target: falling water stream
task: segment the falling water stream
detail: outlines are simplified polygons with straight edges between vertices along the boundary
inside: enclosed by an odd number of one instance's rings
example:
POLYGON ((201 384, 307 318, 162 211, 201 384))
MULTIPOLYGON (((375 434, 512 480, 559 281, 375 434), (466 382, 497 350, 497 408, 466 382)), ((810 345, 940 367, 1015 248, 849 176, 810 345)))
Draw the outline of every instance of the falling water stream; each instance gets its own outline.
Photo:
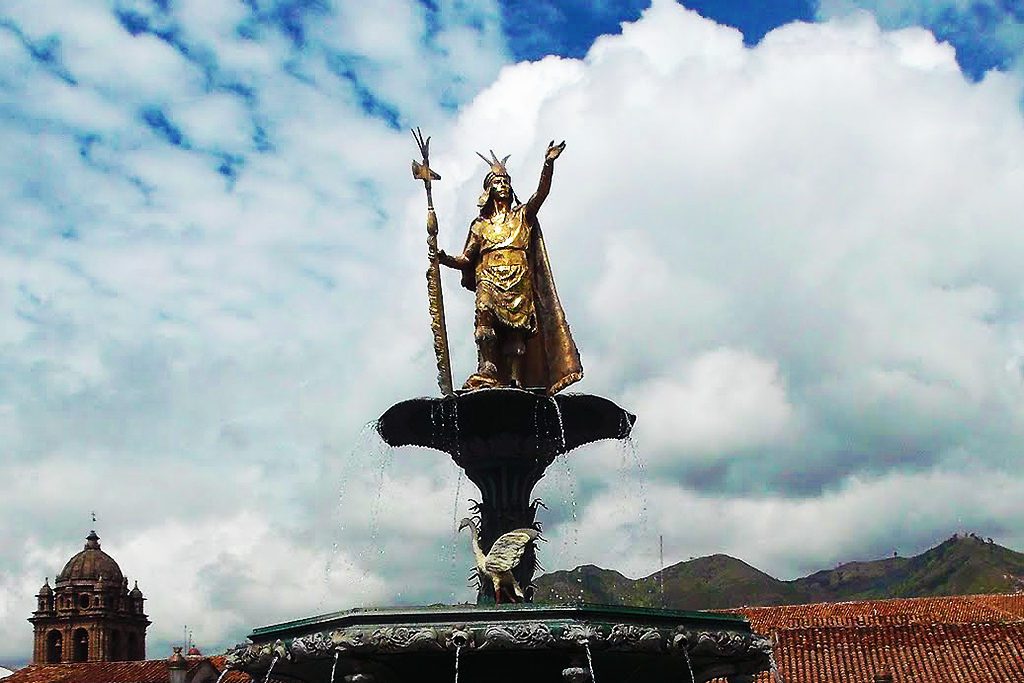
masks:
POLYGON ((361 585, 365 586, 373 568, 374 562, 380 562, 385 553, 385 545, 378 542, 381 512, 385 498, 385 486, 388 471, 393 461, 394 449, 386 446, 379 454, 380 458, 375 476, 373 487, 375 494, 370 510, 369 533, 369 539, 367 545, 358 554, 359 562, 362 566, 360 581, 361 585), (375 550, 374 556, 370 557, 372 550, 375 550))
MULTIPOLYGON (((572 523, 571 535, 570 537, 572 545, 572 561, 576 567, 580 567, 579 554, 579 518, 578 514, 576 490, 571 468, 567 458, 563 457, 560 459, 567 481, 567 495, 571 513, 572 523)), ((577 578, 578 586, 578 604, 584 603, 584 592, 583 573, 580 571, 577 578)))
POLYGON ((374 483, 375 497, 370 512, 370 541, 371 547, 376 547, 376 542, 379 531, 381 509, 383 507, 385 483, 390 466, 393 459, 393 454, 394 450, 389 447, 381 454, 382 456, 379 461, 374 483))
POLYGON ((590 683, 596 683, 594 671, 591 651, 589 647, 589 641, 583 639, 583 645, 586 653, 589 672, 590 674, 590 683))
POLYGON ((334 683, 336 668, 338 661, 340 653, 339 651, 335 651, 334 657, 331 669, 331 673, 330 676, 329 683, 334 683))
POLYGON ((280 657, 275 655, 271 663, 264 680, 264 683, 268 683, 273 670, 279 658, 280 657))
MULTIPOLYGON (((441 443, 450 439, 454 446, 452 455, 456 463, 461 462, 461 447, 460 424, 457 401, 453 399, 443 399, 439 405, 440 419, 436 419, 433 406, 431 410, 434 443, 441 443), (450 411, 445 408, 450 405, 450 411)), ((456 587, 458 583, 458 537, 453 537, 450 544, 448 580, 448 585, 452 587, 450 594, 452 604, 456 602, 456 587)), ((458 469, 452 512, 452 529, 456 530, 458 526, 462 487, 465 476, 465 470, 459 465, 458 469)))
MULTIPOLYGON (((346 531, 345 516, 351 505, 348 495, 350 491, 353 480, 364 471, 363 465, 368 455, 381 463, 382 469, 391 449, 378 434, 376 420, 365 424, 360 431, 352 447, 344 458, 331 460, 342 463, 342 470, 336 474, 338 485, 335 497, 336 502, 333 510, 335 534, 331 544, 331 552, 324 565, 323 588, 318 604, 322 608, 331 593, 331 574, 337 563, 341 545, 340 538, 346 531)), ((356 553, 359 564, 364 564, 366 552, 363 550, 356 553)), ((346 566, 353 567, 353 558, 343 556, 346 566)))
MULTIPOLYGON (((565 455, 566 441, 564 423, 561 409, 554 396, 548 398, 548 403, 552 406, 557 425, 556 444, 561 455, 558 459, 564 472, 566 480, 566 493, 572 517, 572 526, 570 540, 572 544, 572 560, 575 566, 579 566, 579 521, 575 483, 568 459, 565 455)), ((581 605, 584 601, 584 590, 582 571, 577 578, 578 586, 577 600, 581 605)), ((540 439, 540 430, 537 424, 539 416, 538 412, 542 402, 538 400, 535 410, 535 427, 538 432, 538 442, 540 439)), ((548 427, 547 433, 542 436, 549 441, 552 436, 548 427)))
POLYGON ((647 477, 645 467, 642 459, 639 454, 638 446, 632 436, 628 435, 621 441, 625 454, 632 460, 637 476, 637 482, 641 505, 640 518, 641 524, 647 532, 649 525, 648 506, 647 477))
POLYGON ((456 528, 459 520, 459 511, 462 485, 465 475, 465 471, 460 467, 458 470, 453 508, 452 522, 453 528, 456 528))
POLYGON ((559 446, 560 452, 564 452, 566 447, 565 428, 561 409, 555 397, 552 396, 548 399, 553 407, 557 422, 558 428, 559 446))
MULTIPOLYGON (((450 544, 448 585, 452 587, 450 594, 453 605, 456 601, 456 596, 455 587, 458 582, 458 554, 459 538, 453 538, 450 544)), ((460 504, 461 500, 461 491, 465 473, 463 469, 459 466, 457 478, 453 505, 452 522, 452 529, 457 530, 458 528, 460 504)))
POLYGON ((695 676, 692 665, 692 662, 688 651, 688 647, 684 645, 682 649, 687 666, 690 677, 691 683, 696 683, 695 676))
POLYGON ((636 515, 637 531, 631 534, 632 538, 640 540, 640 544, 646 546, 649 542, 651 550, 657 553, 658 561, 657 572, 659 581, 650 583, 649 594, 651 605, 661 604, 665 608, 664 585, 661 586, 661 594, 660 601, 655 595, 660 583, 664 584, 662 543, 660 530, 654 528, 649 514, 650 500, 647 485, 647 473, 636 442, 631 435, 627 434, 619 440, 622 450, 623 465, 628 467, 631 462, 635 477, 630 477, 636 481, 636 499, 640 507, 639 511, 636 515))
POLYGON ((439 425, 442 418, 443 420, 443 408, 439 411, 437 405, 432 402, 429 406, 430 418, 432 427, 431 432, 432 438, 436 441, 441 432, 439 425), (442 414, 439 416, 439 412, 442 414))
POLYGON ((459 676, 459 672, 460 654, 462 646, 461 644, 456 644, 455 661, 455 668, 454 683, 458 683, 459 676))
POLYGON ((461 446, 460 423, 458 409, 458 402, 451 399, 450 404, 452 407, 451 424, 452 422, 452 438, 454 439, 455 451, 455 458, 457 461, 461 461, 461 446))

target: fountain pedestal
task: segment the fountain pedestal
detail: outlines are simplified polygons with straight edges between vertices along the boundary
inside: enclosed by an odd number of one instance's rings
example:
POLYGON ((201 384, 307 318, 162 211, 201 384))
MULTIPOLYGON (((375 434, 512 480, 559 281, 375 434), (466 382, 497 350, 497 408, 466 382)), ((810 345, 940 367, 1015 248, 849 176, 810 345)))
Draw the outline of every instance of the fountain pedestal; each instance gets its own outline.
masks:
MULTIPOLYGON (((385 442, 392 446, 414 445, 446 452, 480 490, 481 498, 475 509, 480 518, 480 545, 486 552, 500 535, 518 528, 537 528, 536 513, 539 501, 532 500, 532 490, 553 460, 584 444, 605 439, 624 439, 629 435, 636 418, 609 400, 586 394, 562 394, 550 397, 541 391, 501 388, 479 390, 442 398, 424 398, 408 400, 392 406, 378 421, 378 430, 385 442)), ((536 569, 535 550, 531 543, 513 574, 531 602, 532 591, 529 587, 536 569)), ((494 602, 493 585, 482 581, 477 601, 483 603, 494 602)))

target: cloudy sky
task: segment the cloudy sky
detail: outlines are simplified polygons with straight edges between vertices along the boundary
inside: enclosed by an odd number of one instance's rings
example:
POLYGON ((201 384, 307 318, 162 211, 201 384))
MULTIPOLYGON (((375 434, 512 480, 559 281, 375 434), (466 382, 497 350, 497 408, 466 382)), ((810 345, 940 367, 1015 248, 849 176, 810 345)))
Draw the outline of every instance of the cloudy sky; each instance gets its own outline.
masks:
MULTIPOLYGON (((409 176, 413 125, 432 135, 442 248, 460 248, 485 169, 474 151, 505 153, 521 196, 531 192, 549 139, 568 141, 542 216, 560 293, 582 352, 587 378, 573 389, 609 396, 639 416, 634 443, 591 446, 554 465, 537 491, 547 503, 542 561, 551 570, 591 562, 640 577, 658 569, 658 535, 664 535, 666 564, 723 551, 784 579, 853 559, 916 553, 963 529, 1024 551, 1024 223, 1024 11, 998 0, 643 1, 383 0, 5 0, 0 6, 0 533, 0 664, 23 664, 30 656, 33 595, 83 543, 94 510, 103 545, 148 596, 150 657, 162 657, 187 627, 208 653, 239 641, 255 626, 351 606, 467 600, 468 539, 453 532, 475 491, 441 454, 384 448, 366 425, 397 400, 436 393, 423 279, 425 259, 422 188, 409 176)), ((445 275, 456 377, 472 369, 471 296, 445 275)))

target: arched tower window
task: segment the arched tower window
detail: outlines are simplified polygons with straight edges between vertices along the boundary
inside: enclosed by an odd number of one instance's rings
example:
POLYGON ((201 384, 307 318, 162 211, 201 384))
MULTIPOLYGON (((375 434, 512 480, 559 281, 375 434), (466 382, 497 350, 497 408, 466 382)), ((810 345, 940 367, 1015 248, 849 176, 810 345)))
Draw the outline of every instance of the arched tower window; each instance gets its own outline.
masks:
POLYGON ((60 631, 56 630, 52 630, 47 633, 46 640, 46 653, 45 655, 47 663, 60 663, 62 659, 62 635, 60 631))
POLYGON ((87 630, 83 628, 79 628, 74 631, 73 636, 73 661, 78 662, 85 662, 89 660, 89 635, 87 630))

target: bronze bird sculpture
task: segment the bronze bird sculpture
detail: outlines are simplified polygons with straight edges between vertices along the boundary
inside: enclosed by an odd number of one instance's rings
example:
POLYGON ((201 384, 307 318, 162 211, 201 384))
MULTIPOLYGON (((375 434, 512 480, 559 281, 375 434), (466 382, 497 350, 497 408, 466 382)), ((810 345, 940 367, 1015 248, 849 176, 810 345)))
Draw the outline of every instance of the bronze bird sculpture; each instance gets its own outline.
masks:
POLYGON ((471 533, 471 541, 477 570, 480 575, 490 578, 494 587, 496 605, 501 603, 504 594, 510 602, 522 602, 525 598, 524 592, 510 571, 518 565, 527 546, 539 537, 539 533, 536 529, 528 528, 515 529, 498 537, 486 555, 481 548, 479 540, 479 530, 475 522, 469 518, 463 518, 460 523, 458 531, 469 526, 471 533))

